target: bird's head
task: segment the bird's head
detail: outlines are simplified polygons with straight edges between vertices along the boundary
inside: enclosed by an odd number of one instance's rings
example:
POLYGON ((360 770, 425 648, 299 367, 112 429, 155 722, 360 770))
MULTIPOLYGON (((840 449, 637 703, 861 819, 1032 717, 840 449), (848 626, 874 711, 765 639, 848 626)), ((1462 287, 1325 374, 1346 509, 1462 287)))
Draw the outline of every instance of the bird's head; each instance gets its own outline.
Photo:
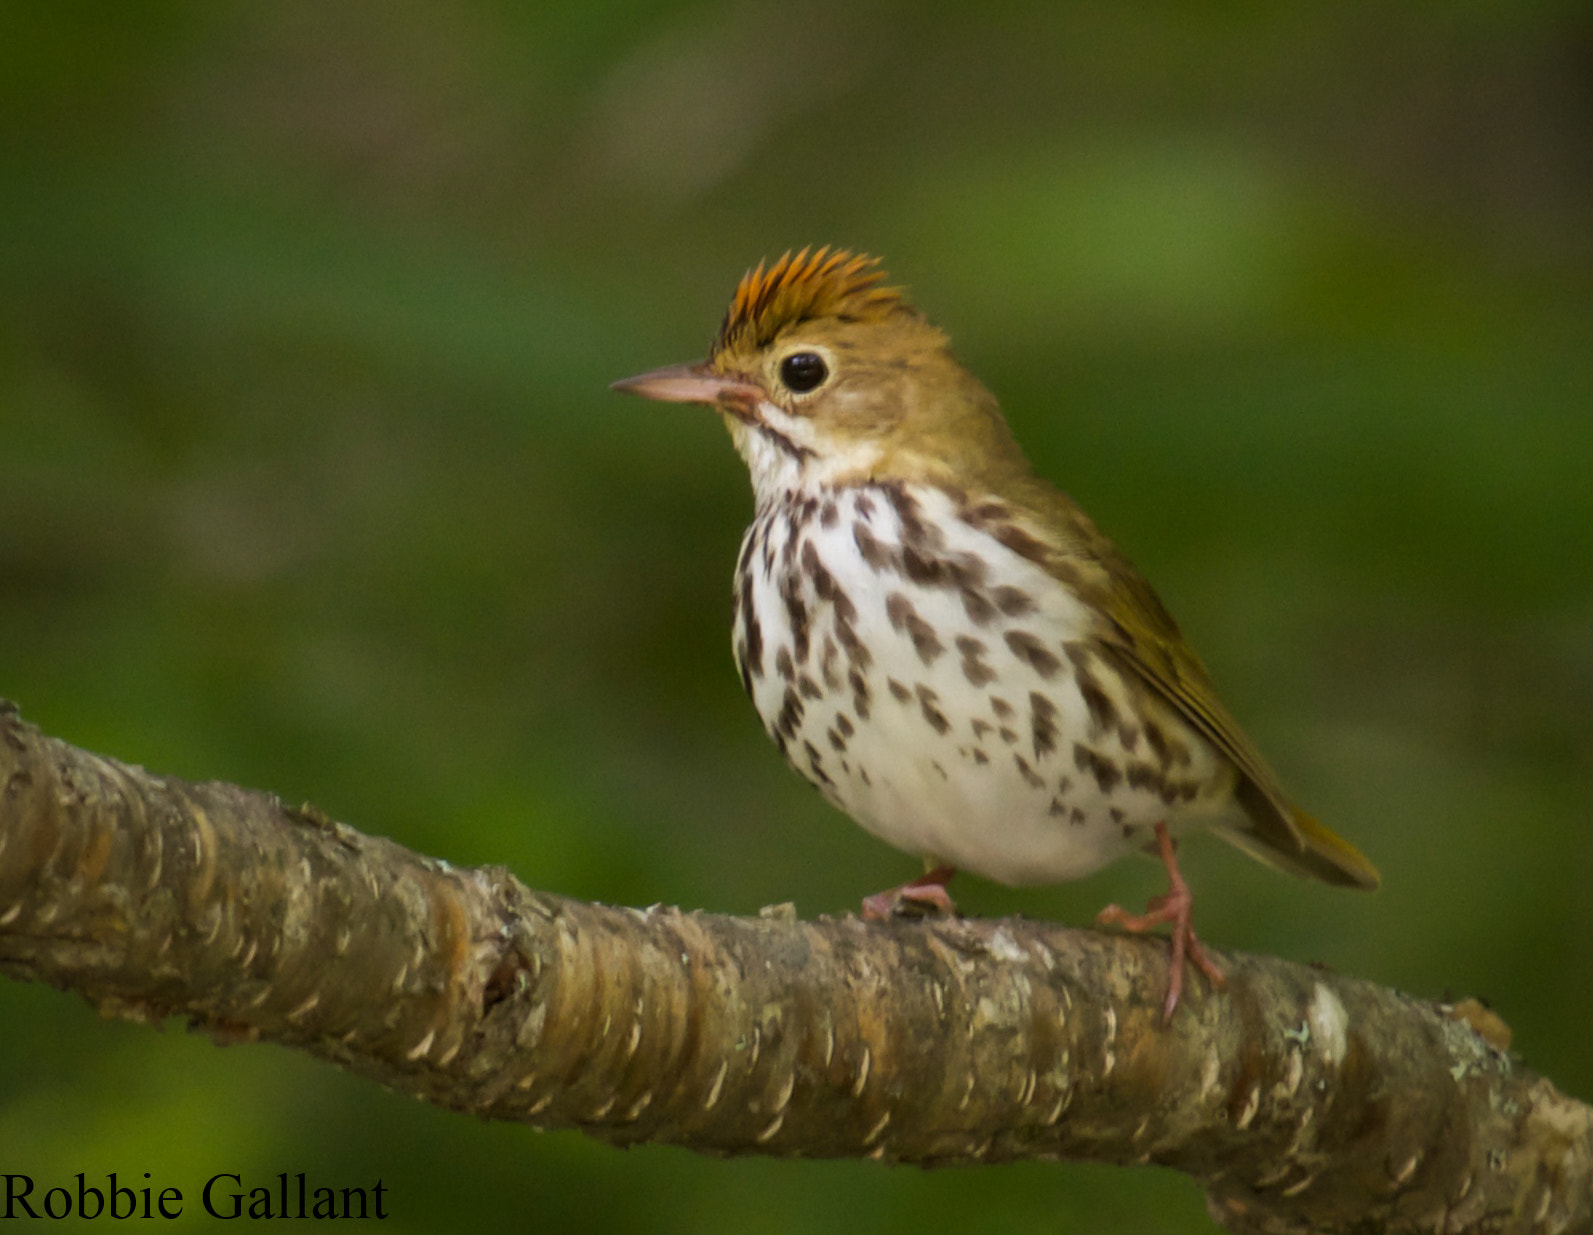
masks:
POLYGON ((878 259, 821 247, 783 256, 771 265, 760 264, 742 279, 706 361, 657 369, 616 383, 614 388, 665 401, 701 403, 718 409, 750 471, 758 497, 806 485, 893 478, 943 481, 977 474, 988 461, 1010 465, 1017 452, 992 396, 950 355, 947 336, 920 314, 897 288, 887 287, 878 259))

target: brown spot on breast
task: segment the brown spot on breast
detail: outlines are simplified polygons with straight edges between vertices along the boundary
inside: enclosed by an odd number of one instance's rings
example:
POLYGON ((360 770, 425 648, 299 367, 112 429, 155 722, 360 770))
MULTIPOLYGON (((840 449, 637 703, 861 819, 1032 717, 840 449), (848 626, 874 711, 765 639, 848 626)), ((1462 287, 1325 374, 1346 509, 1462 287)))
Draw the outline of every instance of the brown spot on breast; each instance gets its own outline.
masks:
POLYGON ((1070 809, 1070 824, 1077 826, 1082 826, 1087 822, 1087 818, 1086 814, 1082 808, 1076 806, 1070 809))
POLYGON ((855 497, 853 503, 853 508, 859 517, 866 522, 871 520, 874 513, 874 503, 867 494, 859 492, 855 497))
POLYGON ((798 676, 797 686, 803 696, 812 699, 819 699, 823 697, 823 693, 815 681, 808 674, 804 673, 798 676))
POLYGON ((846 743, 844 738, 838 730, 832 727, 827 732, 827 737, 831 746, 835 751, 844 753, 846 749, 846 743))
POLYGON ((949 780, 948 774, 943 766, 936 760, 932 760, 931 763, 932 768, 941 775, 944 780, 949 780))
POLYGON ((1145 736, 1149 745, 1164 769, 1168 766, 1170 759, 1169 749, 1166 736, 1160 726, 1151 720, 1146 720, 1143 725, 1145 736))
POLYGON ((781 678, 788 682, 792 681, 795 675, 795 669, 789 649, 783 646, 776 652, 775 663, 776 671, 781 678))
POLYGON ((962 657, 961 668, 964 675, 972 686, 980 687, 994 679, 996 675, 992 669, 980 660, 986 651, 986 646, 981 640, 968 636, 958 636, 955 641, 955 645, 962 657))
POLYGON ((808 770, 810 774, 824 785, 833 787, 833 781, 824 771, 822 767, 822 758, 819 752, 811 742, 805 742, 804 747, 808 762, 808 770))
POLYGON ((984 530, 994 523, 1003 522, 1009 519, 1011 513, 1010 508, 998 500, 987 499, 977 503, 961 507, 958 512, 960 518, 968 525, 978 530, 984 530))
POLYGON ((999 735, 1007 744, 1011 745, 1016 743, 1018 739, 1016 731, 1008 727, 1004 726, 999 729, 999 735))
POLYGON ((838 524, 839 514, 836 502, 831 498, 826 498, 820 508, 819 517, 821 526, 827 529, 832 529, 838 524))
POLYGON ((840 689, 841 683, 838 663, 839 649, 832 635, 827 633, 824 637, 821 660, 821 675, 825 685, 832 690, 840 689))
POLYGON ((954 583, 961 588, 981 588, 989 572, 988 562, 982 557, 973 553, 960 553, 948 560, 950 573, 954 583))
POLYGON ((808 612, 800 594, 800 577, 792 572, 781 580, 781 593, 791 630, 796 662, 805 664, 809 646, 808 612))
POLYGON ((847 656, 849 663, 854 669, 866 671, 872 663, 872 654, 856 633, 850 618, 844 618, 837 610, 835 625, 835 634, 847 656))
POLYGON ((746 650, 743 660, 747 671, 752 678, 761 678, 763 674, 763 646, 761 628, 753 599, 753 581, 750 573, 743 573, 740 582, 740 614, 743 638, 746 650))
POLYGON ((978 718, 974 718, 970 723, 973 732, 976 738, 983 738, 991 732, 993 732, 993 727, 990 723, 978 718))
POLYGON ((1090 715, 1092 724, 1091 735, 1096 736, 1110 730, 1117 720, 1117 711, 1110 698, 1100 684, 1091 677, 1081 675, 1078 680, 1078 689, 1090 715))
POLYGON ((839 584, 834 584, 831 576, 833 586, 829 598, 834 612, 837 625, 844 624, 849 625, 855 620, 856 614, 855 606, 846 592, 840 589, 839 584))
POLYGON ((1048 814, 1052 817, 1062 817, 1066 815, 1067 811, 1067 806, 1057 797, 1053 796, 1048 807, 1048 814))
POLYGON ((1164 771, 1173 765, 1188 766, 1191 761, 1191 754, 1187 745, 1179 739, 1171 736, 1155 721, 1145 719, 1143 726, 1147 741, 1164 771))
POLYGON ((1162 775, 1148 762, 1135 760, 1128 763, 1125 770, 1127 784, 1130 788, 1162 793, 1164 788, 1162 775))
MULTIPOLYGON (((800 555, 801 567, 814 580, 829 573, 819 557, 817 549, 812 540, 804 539, 801 545, 800 555)), ((816 590, 822 599, 825 594, 824 586, 816 582, 816 590)))
POLYGON ((785 525, 785 536, 780 552, 782 566, 788 571, 795 566, 798 544, 798 528, 789 509, 786 514, 785 525))
POLYGON ((887 678, 887 685, 890 692, 899 702, 908 702, 912 696, 907 687, 893 678, 887 678))
POLYGON ((901 556, 903 572, 912 583, 927 587, 944 587, 951 582, 951 574, 947 561, 943 558, 927 556, 914 546, 910 544, 904 546, 901 556))
POLYGON ((1035 607, 1032 597, 1026 592, 1016 587, 1003 585, 993 591, 991 598, 996 606, 1008 617, 1020 617, 1032 612, 1035 607))
POLYGON ((1081 641, 1074 640, 1063 643, 1063 651, 1073 666, 1080 693, 1091 718, 1091 736, 1096 737, 1116 726, 1120 720, 1117 708, 1093 671, 1094 658, 1091 649, 1081 641))
POLYGON ((803 703, 794 688, 788 686, 783 697, 781 709, 776 720, 776 730, 790 738, 794 738, 802 720, 805 708, 803 703))
POLYGON ((1009 549, 1021 556, 1042 566, 1046 564, 1053 555, 1045 544, 1020 527, 1010 523, 992 527, 990 531, 994 538, 1009 549))
POLYGON ((996 608, 980 589, 970 587, 965 587, 960 590, 960 596, 966 613, 969 619, 979 626, 986 626, 996 617, 996 608))
MULTIPOLYGON (((954 588, 964 593, 979 594, 987 568, 985 562, 975 555, 963 554, 952 556, 931 554, 909 545, 903 548, 901 558, 903 572, 911 582, 925 587, 940 588, 954 588)), ((984 602, 981 594, 979 603, 984 602)))
POLYGON ((1029 665, 1043 678, 1048 680, 1054 676, 1060 667, 1060 660, 1049 651, 1039 639, 1031 633, 1019 630, 1013 630, 1006 633, 1005 640, 1009 648, 1018 659, 1029 665))
POLYGON ((1081 743, 1075 743, 1073 752, 1076 769, 1091 775, 1102 793, 1109 793, 1122 780, 1122 774, 1112 761, 1081 743))
POLYGON ((1020 773, 1028 784, 1033 788, 1043 788, 1044 780, 1034 770, 1025 758, 1019 752, 1014 752, 1014 761, 1020 773))
POLYGON ((869 716, 871 693, 864 677, 858 668, 854 667, 848 671, 848 682, 853 692, 853 708, 860 720, 867 720, 869 716))
POLYGON ((864 523, 858 522, 853 525, 853 539, 864 562, 875 570, 881 572, 898 569, 893 550, 877 538, 864 523))
POLYGON ((855 732, 853 724, 844 712, 837 712, 835 719, 835 726, 844 737, 850 738, 855 732))
POLYGON ((919 616, 910 601, 899 592, 893 592, 887 597, 886 606, 887 615, 893 628, 907 633, 919 657, 928 666, 945 651, 931 626, 919 616))
POLYGON ((971 753, 972 757, 976 765, 983 765, 989 762, 987 753, 981 748, 973 747, 971 753))
POLYGON ((879 490, 894 509, 901 529, 901 539, 904 546, 910 544, 917 546, 938 543, 938 534, 922 520, 918 502, 899 481, 880 484, 879 490))
POLYGON ((920 683, 915 690, 923 717, 938 734, 945 734, 950 728, 949 722, 938 707, 938 697, 935 691, 920 683))
POLYGON ((1037 692, 1031 692, 1029 699, 1031 710, 1031 732, 1034 754, 1037 760, 1055 750, 1058 734, 1056 722, 1057 710, 1053 702, 1037 692))
POLYGON ((832 601, 837 591, 837 586, 833 576, 820 559, 815 545, 810 540, 803 543, 801 554, 801 562, 802 568, 812 582, 816 596, 821 601, 832 601))
POLYGON ((1015 714, 1011 705, 1002 698, 991 695, 990 700, 993 712, 998 718, 1011 719, 1015 714))

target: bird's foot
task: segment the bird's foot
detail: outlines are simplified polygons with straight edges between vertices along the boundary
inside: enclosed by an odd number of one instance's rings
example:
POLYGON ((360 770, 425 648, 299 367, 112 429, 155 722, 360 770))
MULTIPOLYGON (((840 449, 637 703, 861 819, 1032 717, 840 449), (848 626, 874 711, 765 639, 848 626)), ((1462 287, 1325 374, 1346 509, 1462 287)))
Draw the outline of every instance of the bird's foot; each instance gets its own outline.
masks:
POLYGON ((1158 852, 1168 872, 1169 888, 1167 892, 1150 900, 1145 913, 1134 915, 1114 903, 1103 909, 1097 917, 1097 925, 1116 925, 1132 933, 1144 933, 1164 924, 1171 924, 1171 954, 1168 986, 1163 1008, 1163 1024, 1169 1023, 1180 999, 1186 959, 1199 969, 1218 990, 1226 987, 1225 974, 1200 943, 1192 925, 1192 895, 1176 863, 1175 846, 1164 823, 1157 823, 1156 830, 1158 852))
POLYGON ((920 917, 933 913, 949 915, 955 913, 957 907, 943 885, 955 874, 955 867, 942 865, 935 867, 924 874, 895 888, 868 896, 862 901, 862 917, 868 921, 886 921, 895 916, 920 917))

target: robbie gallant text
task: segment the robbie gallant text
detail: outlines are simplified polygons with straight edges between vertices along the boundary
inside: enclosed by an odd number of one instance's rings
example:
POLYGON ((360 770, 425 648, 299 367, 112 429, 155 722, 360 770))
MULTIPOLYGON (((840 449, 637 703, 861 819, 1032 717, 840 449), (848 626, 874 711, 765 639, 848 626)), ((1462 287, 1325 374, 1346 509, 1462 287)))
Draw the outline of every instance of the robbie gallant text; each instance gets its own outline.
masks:
POLYGON ((187 1193, 178 1187, 153 1183, 149 1171, 131 1185, 112 1172, 92 1178, 78 1172, 68 1185, 38 1181, 24 1173, 0 1174, 4 1195, 0 1218, 62 1219, 74 1215, 84 1219, 180 1218, 186 1210, 201 1211, 217 1219, 326 1218, 387 1219, 387 1186, 379 1179, 371 1186, 330 1186, 308 1178, 306 1172, 281 1172, 262 1183, 231 1172, 218 1172, 187 1193))

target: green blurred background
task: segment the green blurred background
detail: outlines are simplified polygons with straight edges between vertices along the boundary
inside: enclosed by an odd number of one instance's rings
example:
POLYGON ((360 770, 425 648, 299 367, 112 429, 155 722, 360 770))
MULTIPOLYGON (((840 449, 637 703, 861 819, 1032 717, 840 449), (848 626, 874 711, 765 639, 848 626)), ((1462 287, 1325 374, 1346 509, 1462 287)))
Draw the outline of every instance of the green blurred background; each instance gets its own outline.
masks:
MULTIPOLYGON (((1003 402, 1040 468, 1068 488, 1154 579, 1252 733, 1305 804, 1367 849, 1387 881, 1372 897, 1301 885, 1199 840, 1186 853, 1205 935, 1219 944, 1321 962, 1425 995, 1483 994, 1513 1026, 1525 1062, 1593 1098, 1593 909, 1593 16, 1582 2, 1361 5, 751 3, 525 4, 57 0, 0 7, 0 690, 50 733, 162 772, 262 786, 456 863, 504 862, 533 885, 580 897, 746 913, 791 898, 805 915, 842 912, 915 868, 827 808, 772 752, 739 689, 728 650, 729 571, 751 505, 744 471, 711 415, 611 395, 609 380, 702 353, 743 268, 790 245, 830 241, 879 252, 1003 402)), ((436 1112, 273 1046, 219 1050, 205 1038, 101 1021, 73 997, 0 983, 0 1168, 48 1181, 142 1172, 193 1197, 212 1172, 389 1185, 394 1229, 740 1232, 1209 1229, 1197 1188, 1169 1172, 1047 1166, 930 1172, 848 1163, 721 1162, 658 1147, 629 1151, 436 1112)), ((1088 921, 1100 904, 1159 891, 1157 868, 1133 861, 1075 886, 1013 892, 971 879, 957 891, 965 910, 1088 921)))

